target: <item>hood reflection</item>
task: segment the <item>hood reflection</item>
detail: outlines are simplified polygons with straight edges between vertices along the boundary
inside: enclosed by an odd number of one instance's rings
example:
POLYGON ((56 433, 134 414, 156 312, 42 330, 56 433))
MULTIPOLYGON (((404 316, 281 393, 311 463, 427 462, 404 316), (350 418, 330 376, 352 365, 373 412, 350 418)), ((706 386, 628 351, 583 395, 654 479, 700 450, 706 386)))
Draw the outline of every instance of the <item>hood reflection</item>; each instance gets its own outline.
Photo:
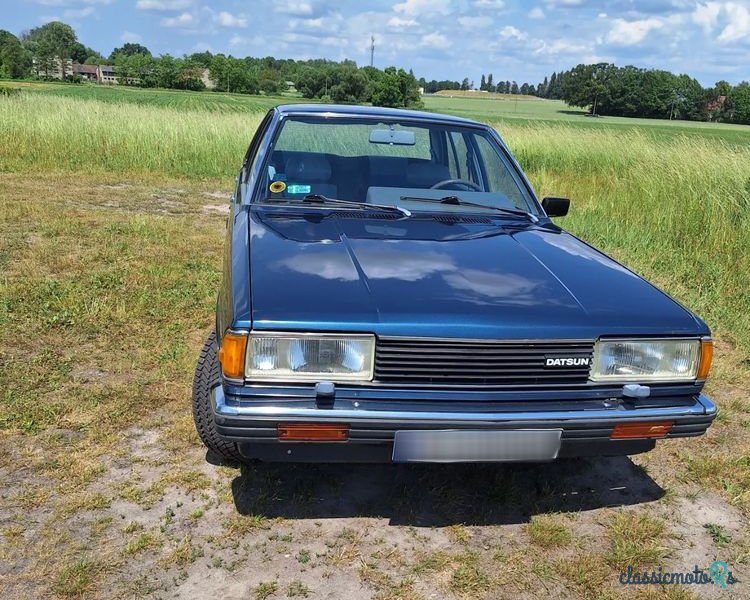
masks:
MULTIPOLYGON (((420 252, 401 251, 387 248, 377 249, 365 249, 357 253, 357 258, 360 265, 368 265, 365 273, 368 279, 396 279, 404 281, 417 281, 437 273, 454 271, 457 267, 449 254, 432 251, 420 252)), ((285 268, 298 273, 317 276, 327 279, 336 279, 344 281, 353 281, 359 279, 359 274, 349 254, 338 250, 316 250, 309 252, 295 254, 274 264, 278 267, 285 268)))
POLYGON ((301 274, 324 279, 351 282, 363 279, 370 289, 373 282, 381 280, 395 280, 403 282, 413 282, 430 281, 422 289, 431 296, 454 297, 462 301, 478 305, 555 306, 577 306, 571 298, 563 296, 551 286, 548 278, 536 278, 514 271, 504 271, 476 268, 484 261, 472 259, 473 268, 461 267, 455 258, 449 254, 432 250, 405 249, 367 246, 354 249, 347 243, 349 251, 339 247, 318 248, 296 253, 271 265, 276 270, 286 270, 301 274))

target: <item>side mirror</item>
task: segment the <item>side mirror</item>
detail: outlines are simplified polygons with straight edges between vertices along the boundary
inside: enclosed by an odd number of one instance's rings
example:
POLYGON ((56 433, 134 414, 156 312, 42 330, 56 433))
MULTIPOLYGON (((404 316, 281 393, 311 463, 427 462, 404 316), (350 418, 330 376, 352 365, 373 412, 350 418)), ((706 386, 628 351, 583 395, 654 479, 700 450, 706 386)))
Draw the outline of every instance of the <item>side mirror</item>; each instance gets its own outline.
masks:
POLYGON ((570 200, 566 198, 554 197, 545 197, 542 201, 542 207, 547 215, 550 217, 560 217, 568 215, 570 204, 570 200))

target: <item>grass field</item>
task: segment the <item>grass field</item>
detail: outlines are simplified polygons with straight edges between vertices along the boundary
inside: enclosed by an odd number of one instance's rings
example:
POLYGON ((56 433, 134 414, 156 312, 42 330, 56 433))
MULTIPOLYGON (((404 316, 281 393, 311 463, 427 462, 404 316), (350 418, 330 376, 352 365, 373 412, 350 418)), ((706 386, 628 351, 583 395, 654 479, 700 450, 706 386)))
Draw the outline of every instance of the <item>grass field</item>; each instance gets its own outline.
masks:
POLYGON ((280 103, 299 101, 298 97, 289 95, 271 96, 255 96, 240 94, 198 92, 179 90, 157 89, 142 89, 122 86, 103 86, 90 84, 72 85, 52 82, 46 83, 9 83, 8 86, 18 88, 27 93, 81 100, 94 100, 110 103, 126 103, 141 106, 153 106, 167 108, 216 112, 233 112, 252 113, 265 111, 280 103))
POLYGON ((210 327, 223 245, 225 207, 235 171, 263 111, 278 99, 54 85, 35 87, 12 99, 0 98, 0 399, 0 598, 207 597, 220 593, 228 598, 347 597, 382 599, 540 597, 616 599, 726 597, 721 590, 673 587, 627 588, 616 582, 626 564, 687 571, 718 558, 728 561, 741 581, 730 597, 749 598, 750 512, 750 146, 737 143, 745 129, 657 123, 595 124, 537 100, 522 118, 499 100, 427 99, 427 108, 474 115, 496 124, 541 194, 569 195, 573 200, 571 215, 559 223, 638 270, 702 315, 717 333, 717 358, 709 392, 721 407, 720 418, 705 438, 664 443, 647 456, 519 467, 257 467, 235 470, 207 465, 189 414, 190 383, 197 352, 210 327))
POLYGON ((424 97, 425 107, 429 110, 447 113, 493 123, 526 124, 534 126, 541 121, 568 125, 595 131, 608 131, 637 130, 658 140, 683 137, 694 137, 719 140, 729 143, 745 145, 750 143, 750 127, 742 125, 711 123, 613 117, 586 117, 586 112, 580 109, 567 106, 564 102, 555 100, 523 100, 511 95, 498 95, 487 97, 480 95, 473 97, 449 97, 438 95, 424 97))

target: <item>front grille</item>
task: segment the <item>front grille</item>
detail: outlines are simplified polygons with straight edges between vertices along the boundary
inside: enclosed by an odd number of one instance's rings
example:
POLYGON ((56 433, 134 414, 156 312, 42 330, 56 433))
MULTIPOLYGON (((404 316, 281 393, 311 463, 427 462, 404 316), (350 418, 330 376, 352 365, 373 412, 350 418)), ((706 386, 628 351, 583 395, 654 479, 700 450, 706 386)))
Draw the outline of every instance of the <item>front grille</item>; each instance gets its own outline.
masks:
POLYGON ((561 361, 563 366, 547 366, 547 358, 580 359, 592 359, 594 342, 584 341, 541 342, 532 341, 516 342, 493 341, 424 339, 379 338, 376 345, 375 378, 376 383, 408 385, 445 386, 516 387, 587 384, 590 366, 584 365, 565 366, 565 361, 561 361))

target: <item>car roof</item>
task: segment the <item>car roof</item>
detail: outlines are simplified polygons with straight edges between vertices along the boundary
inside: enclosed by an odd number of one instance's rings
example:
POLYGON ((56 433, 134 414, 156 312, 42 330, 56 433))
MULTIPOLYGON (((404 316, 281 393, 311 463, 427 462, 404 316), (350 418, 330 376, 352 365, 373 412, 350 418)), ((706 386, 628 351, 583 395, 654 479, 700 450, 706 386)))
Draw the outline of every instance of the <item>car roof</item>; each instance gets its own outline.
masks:
POLYGON ((296 115, 327 114, 331 116, 347 116, 382 117, 392 119, 403 119, 480 126, 487 126, 479 122, 450 115, 422 111, 357 105, 323 104, 285 104, 276 106, 277 111, 283 115, 296 115))

